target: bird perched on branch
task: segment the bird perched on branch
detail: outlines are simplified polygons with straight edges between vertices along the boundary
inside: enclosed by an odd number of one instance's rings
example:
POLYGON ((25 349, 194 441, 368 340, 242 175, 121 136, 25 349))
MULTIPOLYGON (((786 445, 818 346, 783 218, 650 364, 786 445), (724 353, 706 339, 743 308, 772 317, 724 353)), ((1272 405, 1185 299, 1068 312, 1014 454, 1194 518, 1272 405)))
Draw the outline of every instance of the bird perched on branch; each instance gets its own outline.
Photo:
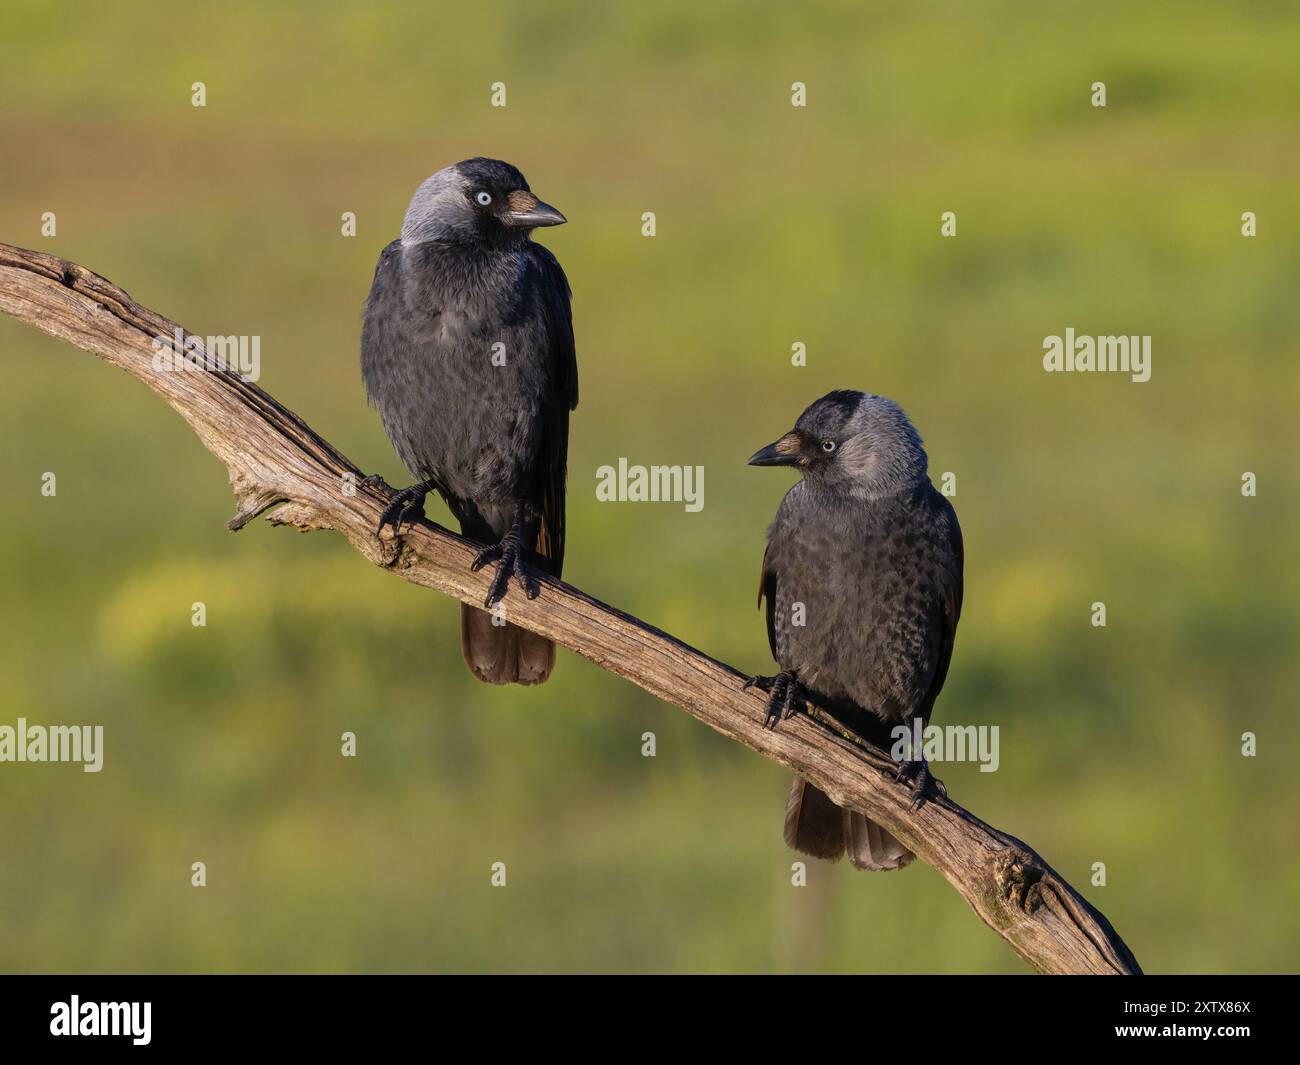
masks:
MULTIPOLYGON (((421 517, 427 492, 441 494, 467 537, 484 545, 472 568, 498 564, 484 606, 493 607, 506 595, 512 575, 530 599, 539 593, 528 564, 559 577, 565 548, 565 490, 569 416, 579 397, 569 284, 555 256, 530 238, 534 228, 563 224, 566 217, 533 194, 521 171, 502 161, 476 157, 438 171, 418 187, 407 210, 400 237, 382 250, 364 313, 360 358, 366 390, 397 453, 418 483, 397 493, 381 517, 378 532, 421 517)), ((462 651, 473 674, 486 682, 533 684, 545 681, 554 666, 554 643, 478 609, 462 605, 462 651)))
MULTIPOLYGON (((769 530, 758 598, 765 603, 769 642, 780 673, 751 680, 769 695, 765 721, 769 727, 805 708, 809 699, 843 721, 879 728, 927 721, 947 675, 962 602, 964 546, 952 505, 930 484, 923 442, 902 409, 889 399, 854 391, 834 391, 807 407, 792 430, 748 459, 751 466, 794 466, 803 477, 785 496, 769 530)), ((792 848, 831 861, 846 853, 857 868, 869 870, 899 869, 915 857, 896 838, 860 814, 839 809, 821 790, 796 776, 787 807, 785 839, 792 848)), ((913 806, 922 804, 931 775, 920 751, 900 766, 899 779, 912 784, 913 806)))

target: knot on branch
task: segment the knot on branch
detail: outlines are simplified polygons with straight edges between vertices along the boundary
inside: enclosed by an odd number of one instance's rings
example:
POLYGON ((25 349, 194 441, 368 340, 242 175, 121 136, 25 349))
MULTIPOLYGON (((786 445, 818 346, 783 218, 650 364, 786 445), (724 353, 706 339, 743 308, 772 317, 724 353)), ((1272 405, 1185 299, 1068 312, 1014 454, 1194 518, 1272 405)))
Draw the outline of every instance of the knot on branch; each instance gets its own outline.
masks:
POLYGON ((236 490, 238 508, 236 513, 227 523, 227 529, 232 532, 240 530, 258 516, 277 504, 284 502, 284 498, 275 493, 259 489, 236 490))
POLYGON ((1022 851, 1008 850, 1000 854, 995 863, 994 876, 999 896, 1032 915, 1041 903, 1041 882, 1044 872, 1042 867, 1033 857, 1022 851))

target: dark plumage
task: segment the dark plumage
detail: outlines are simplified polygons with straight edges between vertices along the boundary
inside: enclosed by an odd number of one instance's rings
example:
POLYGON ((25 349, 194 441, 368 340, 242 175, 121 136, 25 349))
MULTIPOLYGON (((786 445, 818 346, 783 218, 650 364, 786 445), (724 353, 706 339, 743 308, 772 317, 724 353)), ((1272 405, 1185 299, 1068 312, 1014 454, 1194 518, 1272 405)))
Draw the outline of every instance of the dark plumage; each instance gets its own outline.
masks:
MULTIPOLYGON (((531 598, 537 594, 537 584, 524 567, 529 562, 558 577, 565 547, 564 513, 569 413, 579 398, 568 281, 553 254, 530 239, 532 228, 563 223, 564 216, 536 198, 515 166, 478 157, 437 172, 418 188, 408 208, 400 237, 381 252, 364 316, 360 357, 366 389, 400 458, 419 483, 397 495, 381 521, 399 531, 402 522, 421 513, 425 493, 435 489, 445 500, 467 537, 488 545, 473 566, 499 561, 486 607, 503 598, 512 573, 531 598)), ((485 611, 462 607, 462 649, 473 674, 490 683, 539 683, 547 678, 554 664, 554 644, 514 625, 495 625, 485 611)))
MULTIPOLYGON (((795 466, 803 477, 785 496, 770 527, 759 598, 766 603, 769 643, 782 672, 775 678, 756 678, 770 694, 768 724, 800 708, 806 696, 846 720, 890 726, 928 720, 947 674, 962 602, 963 550, 960 527, 950 503, 930 484, 922 441, 901 408, 887 398, 838 390, 810 405, 791 432, 750 458, 750 464, 795 466)), ((859 814, 838 810, 823 793, 796 777, 787 811, 786 838, 790 846, 818 857, 835 859, 847 849, 852 864, 865 869, 898 869, 914 857, 897 840, 859 814)), ((901 775, 917 776, 914 797, 921 799, 929 773, 923 761, 905 764, 901 775)))

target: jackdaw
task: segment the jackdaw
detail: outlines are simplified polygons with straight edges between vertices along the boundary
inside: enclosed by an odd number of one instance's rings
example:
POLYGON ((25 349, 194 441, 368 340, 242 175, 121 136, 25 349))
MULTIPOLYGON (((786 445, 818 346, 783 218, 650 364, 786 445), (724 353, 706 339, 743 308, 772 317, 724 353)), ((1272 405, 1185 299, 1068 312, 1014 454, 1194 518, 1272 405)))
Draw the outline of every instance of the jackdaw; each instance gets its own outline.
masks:
MULTIPOLYGON (((803 477, 785 496, 769 530, 759 592, 766 614, 769 643, 780 673, 751 680, 769 694, 765 722, 770 728, 812 702, 876 742, 893 726, 927 722, 948 671, 963 595, 963 543, 953 506, 930 483, 922 440, 902 409, 888 398, 843 389, 826 395, 807 408, 791 431, 749 458, 751 466, 795 466, 803 477)), ((831 861, 846 853, 854 866, 867 870, 899 869, 915 857, 896 838, 858 813, 840 809, 820 790, 796 776, 786 808, 785 839, 792 848, 831 861)), ((920 751, 901 764, 898 779, 911 782, 913 806, 923 803, 930 772, 920 751)))
MULTIPOLYGON (((569 414, 579 399, 569 282, 554 255, 530 239, 533 228, 563 224, 566 217, 534 195, 521 172, 505 162, 479 157, 444 168, 419 185, 407 209, 400 237, 382 250, 364 313, 360 358, 366 390, 397 453, 418 483, 397 493, 382 515, 377 532, 423 516, 424 496, 433 490, 443 497, 465 536, 487 546, 474 559, 474 571, 493 561, 499 563, 484 605, 490 608, 506 595, 512 573, 530 599, 539 593, 526 563, 559 577, 565 547, 565 491, 569 414)), ((532 684, 543 682, 554 668, 554 643, 511 624, 496 624, 486 611, 462 605, 462 651, 473 674, 486 682, 532 684)))

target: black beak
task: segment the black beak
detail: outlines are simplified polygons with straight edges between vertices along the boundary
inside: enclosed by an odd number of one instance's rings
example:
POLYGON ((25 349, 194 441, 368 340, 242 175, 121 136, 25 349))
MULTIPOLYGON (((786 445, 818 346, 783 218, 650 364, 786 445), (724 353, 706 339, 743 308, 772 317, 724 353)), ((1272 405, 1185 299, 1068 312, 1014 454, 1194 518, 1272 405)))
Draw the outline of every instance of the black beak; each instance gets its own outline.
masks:
POLYGON ((525 228, 547 227, 564 224, 568 219, 557 209, 541 201, 536 201, 534 205, 526 209, 511 211, 505 217, 506 223, 512 227, 525 228))
POLYGON ((792 431, 773 443, 761 449, 748 459, 747 465, 758 466, 792 466, 799 465, 801 456, 802 442, 797 434, 792 431))

